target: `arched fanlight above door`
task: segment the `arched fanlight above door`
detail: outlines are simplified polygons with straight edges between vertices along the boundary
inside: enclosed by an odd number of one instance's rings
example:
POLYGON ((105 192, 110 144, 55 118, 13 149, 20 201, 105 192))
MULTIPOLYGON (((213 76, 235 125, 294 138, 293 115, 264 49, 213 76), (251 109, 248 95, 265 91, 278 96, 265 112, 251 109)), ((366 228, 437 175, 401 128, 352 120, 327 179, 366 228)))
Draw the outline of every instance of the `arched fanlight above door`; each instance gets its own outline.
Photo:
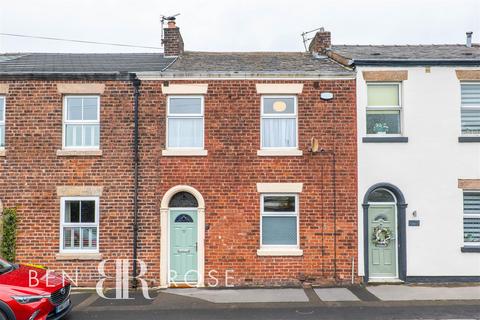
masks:
POLYGON ((185 208, 194 208, 198 207, 198 203, 196 198, 191 194, 187 192, 178 192, 170 199, 169 203, 169 207, 172 208, 184 207, 185 208))

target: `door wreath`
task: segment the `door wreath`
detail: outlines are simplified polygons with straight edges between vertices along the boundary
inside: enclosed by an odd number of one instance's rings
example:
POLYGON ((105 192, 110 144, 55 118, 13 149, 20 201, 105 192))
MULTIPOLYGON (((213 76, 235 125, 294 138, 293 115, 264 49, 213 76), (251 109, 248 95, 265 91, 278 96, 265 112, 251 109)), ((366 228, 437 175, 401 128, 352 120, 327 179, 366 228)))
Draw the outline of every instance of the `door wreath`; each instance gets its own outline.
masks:
POLYGON ((374 227, 372 235, 372 242, 377 246, 388 246, 390 242, 392 239, 393 234, 391 229, 387 227, 383 227, 382 225, 374 227))

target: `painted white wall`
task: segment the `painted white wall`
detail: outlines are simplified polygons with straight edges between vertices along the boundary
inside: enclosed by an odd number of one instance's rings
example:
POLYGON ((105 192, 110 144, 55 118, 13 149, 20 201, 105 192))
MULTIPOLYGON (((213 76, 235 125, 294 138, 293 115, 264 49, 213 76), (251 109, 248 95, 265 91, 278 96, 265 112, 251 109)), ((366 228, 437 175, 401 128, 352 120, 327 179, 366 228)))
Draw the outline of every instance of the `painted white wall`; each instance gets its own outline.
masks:
POLYGON ((361 204, 368 188, 379 182, 389 182, 398 187, 402 192, 408 205, 406 212, 406 220, 412 219, 412 211, 417 210, 420 227, 409 227, 407 222, 407 276, 480 276, 480 253, 463 253, 459 250, 463 245, 463 199, 462 190, 458 188, 458 178, 480 179, 480 143, 459 143, 458 138, 461 132, 460 119, 460 83, 455 74, 455 69, 469 69, 449 67, 431 67, 431 72, 427 73, 424 67, 393 68, 389 67, 358 67, 357 72, 358 149, 359 209, 359 274, 364 276, 363 255, 363 210, 361 204), (365 81, 362 74, 363 70, 408 70, 408 80, 404 81, 402 86, 403 104, 403 134, 409 138, 408 143, 363 143, 362 138, 366 136, 366 120, 367 90, 365 81))

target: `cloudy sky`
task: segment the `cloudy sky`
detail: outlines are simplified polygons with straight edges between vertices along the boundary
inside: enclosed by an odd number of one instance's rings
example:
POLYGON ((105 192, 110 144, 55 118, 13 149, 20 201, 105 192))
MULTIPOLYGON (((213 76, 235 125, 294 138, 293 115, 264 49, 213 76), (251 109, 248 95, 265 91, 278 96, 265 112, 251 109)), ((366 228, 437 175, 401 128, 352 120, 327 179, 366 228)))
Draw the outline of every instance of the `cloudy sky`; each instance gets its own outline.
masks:
MULTIPOLYGON (((284 0, 41 0, 0 0, 0 33, 9 33, 150 46, 160 46, 160 16, 181 13, 176 22, 181 29, 187 50, 222 51, 303 51, 300 33, 323 26, 331 31, 333 44, 408 44, 431 43, 465 43, 465 31, 474 31, 474 42, 480 42, 480 0, 284 0)), ((160 51, 153 49, 130 48, 29 39, 0 36, 0 52, 101 52, 160 51)))

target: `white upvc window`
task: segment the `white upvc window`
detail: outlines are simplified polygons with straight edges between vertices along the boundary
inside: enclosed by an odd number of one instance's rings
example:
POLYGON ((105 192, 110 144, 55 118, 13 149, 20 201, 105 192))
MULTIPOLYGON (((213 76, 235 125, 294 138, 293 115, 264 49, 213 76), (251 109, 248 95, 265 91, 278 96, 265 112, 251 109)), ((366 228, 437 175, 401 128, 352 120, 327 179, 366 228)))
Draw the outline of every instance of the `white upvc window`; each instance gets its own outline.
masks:
POLYGON ((402 135, 402 104, 401 83, 397 82, 390 82, 376 83, 367 83, 367 97, 366 120, 366 131, 367 135, 381 135, 398 136, 402 135))
POLYGON ((186 95, 184 96, 168 96, 167 113, 167 149, 173 150, 198 149, 204 149, 204 96, 192 96, 186 95))
POLYGON ((463 191, 463 203, 464 205, 463 218, 464 240, 464 244, 468 246, 480 246, 480 191, 463 191))
POLYGON ((298 194, 282 194, 277 193, 273 194, 261 194, 261 249, 295 249, 299 248, 299 211, 298 194))
POLYGON ((60 252, 65 253, 99 253, 99 197, 61 197, 61 219, 60 242, 60 252))
POLYGON ((295 96, 262 96, 261 101, 261 149, 266 150, 294 150, 298 149, 298 134, 297 97, 295 96))
POLYGON ((5 102, 5 98, 4 96, 0 96, 0 150, 5 148, 5 108, 6 110, 5 102))
POLYGON ((480 135, 480 83, 476 82, 461 82, 461 131, 462 135, 480 135))
POLYGON ((89 149, 99 149, 100 135, 100 96, 75 96, 69 95, 64 97, 63 120, 63 149, 78 149, 82 150, 89 149))

